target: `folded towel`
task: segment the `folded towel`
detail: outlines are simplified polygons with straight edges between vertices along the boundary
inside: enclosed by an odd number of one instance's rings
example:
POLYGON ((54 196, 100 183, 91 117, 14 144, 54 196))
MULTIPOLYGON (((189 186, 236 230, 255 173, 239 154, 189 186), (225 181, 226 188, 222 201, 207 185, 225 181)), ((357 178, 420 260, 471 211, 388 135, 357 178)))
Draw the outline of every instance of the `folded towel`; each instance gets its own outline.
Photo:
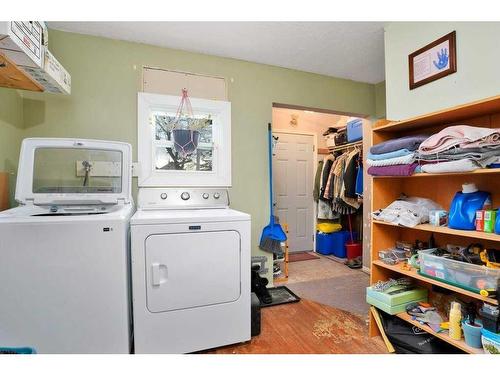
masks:
POLYGON ((371 147, 370 152, 373 154, 381 154, 390 152, 402 149, 406 149, 410 151, 414 151, 419 148, 421 143, 429 137, 426 135, 418 135, 414 136, 407 136, 399 138, 386 141, 378 144, 371 147))
POLYGON ((477 169, 481 168, 475 161, 468 159, 462 159, 460 160, 450 161, 446 162, 431 164, 426 164, 421 166, 421 171, 427 173, 449 173, 466 172, 473 171, 477 169))
POLYGON ((497 156, 500 156, 500 149, 488 151, 486 147, 484 151, 475 151, 482 149, 474 148, 470 151, 472 152, 466 151, 470 149, 460 149, 460 152, 450 152, 448 151, 437 154, 430 155, 417 153, 416 158, 418 160, 425 160, 434 161, 432 160, 448 161, 466 159, 477 160, 477 161, 486 159, 497 156))
POLYGON ((367 159, 366 164, 369 166, 387 166, 394 165, 411 164, 415 159, 415 153, 411 153, 409 154, 404 156, 396 157, 388 159, 377 160, 367 159))
POLYGON ((380 154, 373 154, 370 152, 368 152, 367 158, 373 160, 378 160, 387 159, 413 154, 414 152, 407 149, 400 149, 398 150, 380 154))
POLYGON ((380 166, 375 166, 369 167, 367 171, 369 175, 376 176, 411 176, 418 165, 416 162, 411 164, 402 165, 380 166))
POLYGON ((461 147, 471 147, 494 146, 500 144, 500 129, 496 128, 488 128, 476 127, 465 125, 458 125, 448 127, 433 135, 424 141, 422 143, 419 148, 419 154, 435 154, 449 149, 457 145, 461 147))

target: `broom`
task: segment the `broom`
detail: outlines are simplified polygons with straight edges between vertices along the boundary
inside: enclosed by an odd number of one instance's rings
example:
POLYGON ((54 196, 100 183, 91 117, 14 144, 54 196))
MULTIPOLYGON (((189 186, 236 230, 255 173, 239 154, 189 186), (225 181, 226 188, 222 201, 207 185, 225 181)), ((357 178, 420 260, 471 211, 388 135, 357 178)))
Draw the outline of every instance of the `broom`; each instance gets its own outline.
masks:
POLYGON ((269 157, 268 161, 269 165, 270 207, 270 221, 268 225, 263 228, 260 241, 259 248, 265 251, 280 255, 282 255, 281 242, 286 241, 287 237, 281 226, 280 226, 278 218, 273 215, 273 184, 272 161, 272 135, 271 122, 268 125, 268 147, 269 157))

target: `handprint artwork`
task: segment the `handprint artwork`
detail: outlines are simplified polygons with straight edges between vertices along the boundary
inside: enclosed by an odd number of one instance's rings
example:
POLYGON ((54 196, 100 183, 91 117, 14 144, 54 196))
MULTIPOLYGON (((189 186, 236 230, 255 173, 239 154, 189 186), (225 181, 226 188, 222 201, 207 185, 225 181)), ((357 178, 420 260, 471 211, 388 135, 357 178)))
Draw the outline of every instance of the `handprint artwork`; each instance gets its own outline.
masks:
POLYGON ((439 70, 443 69, 444 68, 448 65, 449 58, 448 56, 448 52, 447 48, 442 48, 441 50, 437 52, 438 61, 436 62, 434 59, 433 62, 434 66, 439 70))

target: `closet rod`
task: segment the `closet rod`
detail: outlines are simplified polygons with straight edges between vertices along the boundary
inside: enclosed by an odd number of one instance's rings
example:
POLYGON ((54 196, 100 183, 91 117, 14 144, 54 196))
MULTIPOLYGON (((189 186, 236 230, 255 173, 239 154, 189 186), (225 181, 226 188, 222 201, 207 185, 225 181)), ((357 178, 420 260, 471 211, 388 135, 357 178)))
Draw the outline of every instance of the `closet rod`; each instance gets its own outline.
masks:
POLYGON ((350 143, 348 143, 343 145, 332 147, 329 148, 329 151, 332 152, 336 151, 343 150, 356 147, 361 148, 362 148, 363 144, 363 143, 362 139, 361 141, 350 143))

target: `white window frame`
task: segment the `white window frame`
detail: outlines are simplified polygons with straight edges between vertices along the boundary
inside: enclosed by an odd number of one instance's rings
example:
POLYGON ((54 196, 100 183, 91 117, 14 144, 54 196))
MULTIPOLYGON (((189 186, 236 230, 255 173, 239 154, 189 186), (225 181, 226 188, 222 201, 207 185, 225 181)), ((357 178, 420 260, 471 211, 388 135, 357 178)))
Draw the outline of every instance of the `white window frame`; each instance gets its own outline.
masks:
POLYGON ((231 103, 226 101, 190 98, 194 115, 210 113, 212 120, 213 158, 212 171, 191 171, 157 170, 155 166, 155 128, 152 123, 151 113, 156 111, 172 113, 176 113, 182 96, 164 95, 138 92, 138 158, 139 166, 138 181, 139 187, 231 187, 231 103))

